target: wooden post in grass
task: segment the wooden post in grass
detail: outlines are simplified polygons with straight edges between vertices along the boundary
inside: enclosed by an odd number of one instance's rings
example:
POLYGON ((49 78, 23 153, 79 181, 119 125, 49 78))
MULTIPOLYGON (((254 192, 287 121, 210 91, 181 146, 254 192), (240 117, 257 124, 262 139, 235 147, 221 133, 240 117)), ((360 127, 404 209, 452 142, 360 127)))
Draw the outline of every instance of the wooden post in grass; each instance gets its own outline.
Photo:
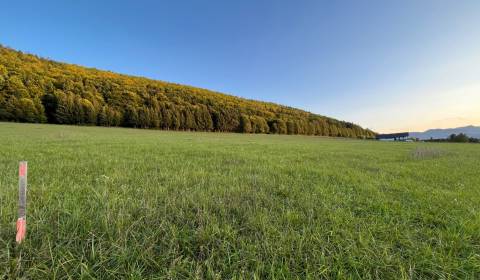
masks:
POLYGON ((18 219, 16 224, 17 232, 16 237, 16 241, 19 245, 25 238, 26 232, 26 203, 27 181, 27 177, 28 167, 26 161, 21 161, 19 164, 19 192, 18 219))

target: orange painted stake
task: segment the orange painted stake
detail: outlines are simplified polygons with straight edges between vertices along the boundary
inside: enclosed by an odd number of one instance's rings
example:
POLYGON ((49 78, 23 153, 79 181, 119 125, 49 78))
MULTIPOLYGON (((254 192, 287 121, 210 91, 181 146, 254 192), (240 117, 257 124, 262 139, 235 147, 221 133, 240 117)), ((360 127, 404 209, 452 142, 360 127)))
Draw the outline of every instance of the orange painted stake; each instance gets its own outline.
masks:
POLYGON ((19 245, 25 238, 26 234, 26 203, 27 181, 27 177, 28 167, 26 161, 21 161, 19 164, 19 204, 18 213, 19 217, 16 224, 17 232, 16 237, 16 241, 19 245))

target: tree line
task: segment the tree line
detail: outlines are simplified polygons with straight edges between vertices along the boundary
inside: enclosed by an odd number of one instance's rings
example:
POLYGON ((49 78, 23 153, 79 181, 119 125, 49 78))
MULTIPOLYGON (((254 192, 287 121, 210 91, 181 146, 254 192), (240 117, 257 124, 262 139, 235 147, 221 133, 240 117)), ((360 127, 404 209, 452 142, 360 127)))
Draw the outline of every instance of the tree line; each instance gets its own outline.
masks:
POLYGON ((53 61, 0 46, 0 120, 5 121, 85 125, 116 126, 173 130, 232 132, 253 133, 292 134, 334 136, 358 138, 371 138, 375 136, 374 132, 354 124, 288 107, 266 102, 254 101, 194 87, 130 76, 53 61))
POLYGON ((480 139, 472 137, 470 137, 467 135, 463 133, 458 133, 460 134, 451 134, 448 138, 440 139, 429 139, 424 141, 429 142, 443 142, 462 143, 480 143, 480 139))

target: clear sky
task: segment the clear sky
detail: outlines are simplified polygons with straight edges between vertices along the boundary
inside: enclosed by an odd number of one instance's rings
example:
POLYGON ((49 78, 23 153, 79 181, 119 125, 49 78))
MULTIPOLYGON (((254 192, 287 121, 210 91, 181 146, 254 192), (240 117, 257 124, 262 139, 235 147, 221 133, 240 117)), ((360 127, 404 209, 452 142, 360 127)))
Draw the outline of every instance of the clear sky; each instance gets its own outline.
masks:
POLYGON ((274 102, 304 109, 316 113, 354 122, 379 132, 410 131, 468 125, 480 125, 480 0, 380 0, 376 1, 316 0, 283 1, 279 0, 238 0, 104 1, 45 1, 6 1, 0 8, 0 44, 53 59, 128 74, 202 87, 247 98, 274 102))

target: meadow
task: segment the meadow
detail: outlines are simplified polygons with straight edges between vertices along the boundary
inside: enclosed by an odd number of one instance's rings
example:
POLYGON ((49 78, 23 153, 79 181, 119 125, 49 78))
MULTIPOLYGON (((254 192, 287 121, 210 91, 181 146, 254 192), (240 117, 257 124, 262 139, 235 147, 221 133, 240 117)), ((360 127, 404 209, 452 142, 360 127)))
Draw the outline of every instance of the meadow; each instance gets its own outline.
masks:
POLYGON ((0 123, 0 279, 391 279, 480 279, 480 145, 441 143, 399 143, 306 136, 181 132, 116 128, 0 123), (27 238, 20 246, 15 244, 15 223, 17 218, 18 164, 19 160, 27 160, 29 165, 28 177, 27 238))

